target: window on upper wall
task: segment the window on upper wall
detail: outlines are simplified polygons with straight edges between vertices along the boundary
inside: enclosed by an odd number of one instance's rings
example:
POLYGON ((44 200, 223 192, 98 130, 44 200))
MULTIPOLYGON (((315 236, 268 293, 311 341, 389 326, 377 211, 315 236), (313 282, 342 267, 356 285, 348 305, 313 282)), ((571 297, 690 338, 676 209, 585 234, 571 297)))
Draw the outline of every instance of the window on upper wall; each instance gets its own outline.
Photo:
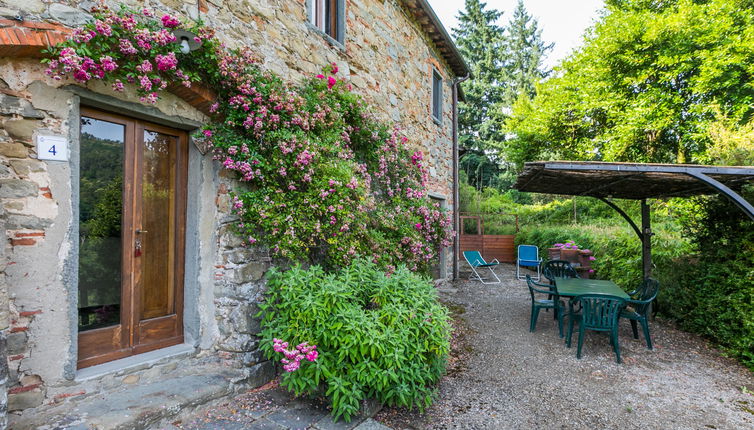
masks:
POLYGON ((318 29, 336 41, 343 43, 344 7, 344 0, 309 0, 309 18, 311 23, 318 29))
POLYGON ((442 78, 437 70, 433 69, 432 78, 432 103, 431 107, 432 117, 437 123, 441 123, 442 109, 443 93, 442 82, 442 78))

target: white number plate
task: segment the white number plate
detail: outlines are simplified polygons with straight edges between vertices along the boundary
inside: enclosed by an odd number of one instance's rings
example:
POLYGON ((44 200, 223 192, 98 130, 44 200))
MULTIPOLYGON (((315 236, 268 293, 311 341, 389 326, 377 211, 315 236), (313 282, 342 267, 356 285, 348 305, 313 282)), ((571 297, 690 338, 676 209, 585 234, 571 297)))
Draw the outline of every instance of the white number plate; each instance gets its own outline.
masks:
POLYGON ((68 142, 66 138, 59 136, 39 135, 36 140, 37 146, 37 153, 38 159, 43 160, 68 161, 68 142))

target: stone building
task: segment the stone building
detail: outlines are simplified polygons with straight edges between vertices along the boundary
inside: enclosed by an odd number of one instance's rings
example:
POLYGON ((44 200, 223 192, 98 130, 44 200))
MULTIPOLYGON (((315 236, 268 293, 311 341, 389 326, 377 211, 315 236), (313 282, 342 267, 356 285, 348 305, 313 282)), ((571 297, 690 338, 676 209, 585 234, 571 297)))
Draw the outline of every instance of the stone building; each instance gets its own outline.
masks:
MULTIPOLYGON (((137 379, 155 363, 165 365, 155 374, 175 369, 175 361, 205 356, 244 371, 240 383, 257 386, 273 377, 274 367, 258 353, 256 307, 270 259, 265 250, 244 248, 229 230, 229 177, 190 141, 190 133, 207 121, 208 94, 186 90, 165 94, 155 106, 141 104, 133 87, 120 94, 101 82, 82 86, 70 81, 54 81, 45 76, 41 49, 64 39, 72 28, 88 21, 92 1, 0 0, 0 233, 4 238, 0 253, 0 353, 8 353, 0 366, 2 410, 16 411, 27 418, 31 409, 82 399, 125 378, 137 379), (142 140, 170 147, 168 159, 153 161, 158 156, 137 155, 134 164, 154 162, 157 172, 166 165, 178 166, 168 175, 172 193, 164 206, 137 199, 122 199, 125 213, 140 211, 141 224, 95 249, 80 240, 82 205, 93 177, 124 170, 124 187, 135 187, 134 181, 158 180, 129 174, 123 160, 142 140), (110 273, 83 275, 87 259, 126 255, 123 241, 144 236, 144 247, 166 258, 139 262, 132 256, 128 271, 117 257, 110 273), (83 288, 111 288, 98 294, 112 302, 87 303, 80 293, 83 288), (141 278, 141 285, 160 285, 156 293, 135 292, 133 278, 141 278), (172 232, 158 240, 145 239, 161 231, 172 232), (50 152, 51 145, 58 145, 54 155, 37 153, 40 147, 50 152), (93 165, 102 167, 96 173, 86 171, 93 165)), ((455 205, 457 173, 455 122, 458 82, 469 74, 466 64, 425 0, 128 0, 123 3, 201 20, 217 30, 219 38, 231 46, 249 45, 261 57, 264 67, 293 82, 319 72, 324 64, 335 63, 354 88, 376 107, 378 115, 401 124, 412 141, 423 149, 430 163, 431 195, 452 211, 455 205)), ((452 277, 456 264, 453 250, 444 250, 437 271, 440 278, 452 277)))

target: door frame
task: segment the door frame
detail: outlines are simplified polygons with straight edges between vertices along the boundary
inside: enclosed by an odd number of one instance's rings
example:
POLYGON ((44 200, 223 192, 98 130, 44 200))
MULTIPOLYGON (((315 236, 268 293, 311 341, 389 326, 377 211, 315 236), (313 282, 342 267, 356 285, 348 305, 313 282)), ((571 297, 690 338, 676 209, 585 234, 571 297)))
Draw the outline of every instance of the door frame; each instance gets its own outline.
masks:
MULTIPOLYGON (((188 136, 186 131, 98 109, 80 106, 78 118, 88 117, 125 125, 123 205, 122 219, 121 304, 121 321, 118 325, 79 332, 76 322, 77 349, 76 366, 79 369, 182 343, 184 339, 183 332, 186 224, 187 220, 188 172, 188 136), (136 311, 140 304, 137 259, 134 255, 134 246, 136 239, 136 202, 140 192, 134 184, 141 183, 141 166, 139 162, 143 148, 143 134, 145 129, 175 136, 177 147, 175 165, 175 212, 173 221, 176 228, 176 238, 173 243, 174 260, 173 275, 174 285, 173 314, 142 321, 136 311), (103 353, 97 354, 101 349, 107 350, 103 353), (125 205, 126 200, 133 203, 125 205)), ((75 178, 80 181, 80 160, 78 166, 75 178)), ((77 126, 80 134, 80 121, 76 121, 77 126)))

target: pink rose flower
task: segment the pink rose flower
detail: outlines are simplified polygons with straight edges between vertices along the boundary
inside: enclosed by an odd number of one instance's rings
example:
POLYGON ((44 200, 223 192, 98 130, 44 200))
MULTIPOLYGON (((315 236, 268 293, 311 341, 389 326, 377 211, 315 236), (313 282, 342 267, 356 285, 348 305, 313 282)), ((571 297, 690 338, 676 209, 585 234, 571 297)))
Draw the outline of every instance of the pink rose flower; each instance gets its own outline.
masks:
POLYGON ((180 21, 176 18, 170 15, 166 14, 161 19, 163 25, 168 28, 174 28, 180 26, 180 21))

